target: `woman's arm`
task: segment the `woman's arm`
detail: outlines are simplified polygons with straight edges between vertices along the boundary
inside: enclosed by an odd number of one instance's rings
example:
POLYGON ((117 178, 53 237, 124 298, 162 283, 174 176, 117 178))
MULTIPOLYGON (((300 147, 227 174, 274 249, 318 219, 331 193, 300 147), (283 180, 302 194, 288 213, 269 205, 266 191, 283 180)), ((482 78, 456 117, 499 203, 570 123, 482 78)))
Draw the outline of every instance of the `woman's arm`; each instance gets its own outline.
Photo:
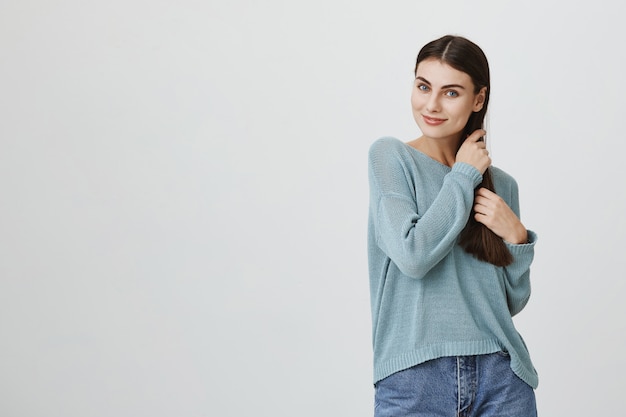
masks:
POLYGON ((371 147, 369 156, 370 202, 378 246, 398 267, 407 276, 420 279, 451 251, 459 234, 464 227, 470 214, 474 197, 474 188, 482 181, 482 174, 473 166, 464 162, 457 162, 445 177, 440 190, 429 208, 418 214, 419 195, 416 196, 415 187, 412 181, 420 181, 429 182, 428 178, 410 178, 408 174, 411 170, 410 165, 414 163, 404 144, 396 140, 379 140, 371 147))
POLYGON ((505 286, 507 297, 507 301, 510 313, 513 316, 520 312, 526 305, 531 295, 530 270, 530 266, 534 257, 534 248, 537 238, 536 234, 528 229, 527 234, 528 236, 527 243, 515 245, 505 242, 514 258, 513 263, 504 268, 505 274, 505 286))
MULTIPOLYGON (((530 277, 530 268, 534 255, 534 247, 537 237, 535 233, 526 229, 520 220, 519 199, 518 185, 513 178, 508 176, 508 203, 498 195, 488 190, 480 188, 477 193, 474 206, 476 213, 475 217, 478 222, 482 223, 499 236, 503 238, 514 259, 513 263, 505 268, 506 279, 505 284, 508 304, 511 315, 515 315, 522 310, 528 301, 531 292, 530 277)), ((497 190, 504 182, 496 186, 497 190)))

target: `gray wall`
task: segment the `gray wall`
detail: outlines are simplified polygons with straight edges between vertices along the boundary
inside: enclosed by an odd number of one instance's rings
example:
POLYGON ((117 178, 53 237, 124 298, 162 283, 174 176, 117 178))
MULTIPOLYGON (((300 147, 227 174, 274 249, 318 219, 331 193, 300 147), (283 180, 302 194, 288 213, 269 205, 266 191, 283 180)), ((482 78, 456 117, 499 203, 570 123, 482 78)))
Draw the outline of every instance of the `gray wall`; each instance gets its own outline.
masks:
POLYGON ((364 416, 372 414, 370 318, 366 264, 367 148, 378 136, 391 135, 407 141, 420 135, 408 106, 415 55, 424 43, 446 33, 463 34, 482 46, 491 61, 493 89, 488 131, 494 164, 514 175, 520 186, 523 222, 540 235, 533 271, 533 298, 516 320, 540 372, 539 411, 544 416, 620 415, 624 370, 625 263, 623 89, 624 29, 617 3, 604 0, 581 4, 551 1, 352 2, 348 1, 166 1, 114 0, 103 2, 29 0, 0 3, 0 415, 9 417, 192 416, 364 416))

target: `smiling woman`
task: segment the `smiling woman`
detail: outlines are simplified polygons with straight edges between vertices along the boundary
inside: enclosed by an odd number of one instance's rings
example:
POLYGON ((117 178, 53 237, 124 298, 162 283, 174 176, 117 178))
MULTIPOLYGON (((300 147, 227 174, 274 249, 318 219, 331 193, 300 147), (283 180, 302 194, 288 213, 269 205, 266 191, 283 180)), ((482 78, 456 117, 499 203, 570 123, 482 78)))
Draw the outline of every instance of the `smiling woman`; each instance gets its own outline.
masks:
POLYGON ((445 36, 424 46, 418 55, 411 101, 414 118, 422 133, 419 138, 405 143, 393 138, 381 138, 370 147, 369 162, 370 200, 368 246, 373 327, 375 403, 375 416, 422 416, 439 415, 532 417, 536 415, 535 394, 538 378, 523 340, 511 320, 527 303, 530 293, 529 268, 533 259, 536 235, 520 222, 517 182, 502 170, 492 167, 482 127, 489 101, 490 86, 488 61, 479 46, 462 37, 445 36))
MULTIPOLYGON (((414 118, 424 135, 430 138, 436 138, 440 141, 452 141, 453 146, 458 143, 458 133, 463 130, 472 112, 480 111, 484 105, 487 87, 483 87, 475 94, 472 80, 468 74, 458 70, 435 58, 429 58, 419 64, 416 73, 415 85, 411 97, 414 118)), ((418 145, 424 141, 417 141, 414 145, 418 145)))

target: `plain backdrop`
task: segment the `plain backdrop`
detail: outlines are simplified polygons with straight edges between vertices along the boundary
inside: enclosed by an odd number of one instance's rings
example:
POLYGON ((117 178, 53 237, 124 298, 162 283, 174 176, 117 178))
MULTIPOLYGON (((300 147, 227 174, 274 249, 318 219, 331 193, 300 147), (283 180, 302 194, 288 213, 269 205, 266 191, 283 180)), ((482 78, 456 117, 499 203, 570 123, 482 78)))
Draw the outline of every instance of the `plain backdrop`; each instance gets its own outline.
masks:
POLYGON ((513 175, 520 185, 522 221, 540 236, 532 269, 533 297, 516 321, 539 372, 538 405, 541 416, 619 416, 623 411, 625 268, 623 74, 625 28, 618 2, 504 1, 265 1, 135 0, 83 1, 3 0, 0 4, 0 411, 2 417, 251 416, 369 416, 373 409, 369 297, 366 265, 367 151, 374 139, 388 135, 411 141, 420 134, 412 118, 409 101, 415 56, 423 44, 446 33, 464 35, 482 46, 491 63, 492 87, 488 133, 494 164, 513 175))

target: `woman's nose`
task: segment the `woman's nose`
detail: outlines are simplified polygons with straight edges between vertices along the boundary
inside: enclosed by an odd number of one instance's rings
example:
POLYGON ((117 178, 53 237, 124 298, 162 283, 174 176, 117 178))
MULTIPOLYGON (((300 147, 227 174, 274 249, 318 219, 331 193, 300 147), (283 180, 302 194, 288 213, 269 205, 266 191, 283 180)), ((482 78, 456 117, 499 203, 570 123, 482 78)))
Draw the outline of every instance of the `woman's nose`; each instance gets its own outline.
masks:
POLYGON ((428 112, 436 112, 440 111, 440 105, 439 96, 435 94, 431 94, 426 107, 428 112))

